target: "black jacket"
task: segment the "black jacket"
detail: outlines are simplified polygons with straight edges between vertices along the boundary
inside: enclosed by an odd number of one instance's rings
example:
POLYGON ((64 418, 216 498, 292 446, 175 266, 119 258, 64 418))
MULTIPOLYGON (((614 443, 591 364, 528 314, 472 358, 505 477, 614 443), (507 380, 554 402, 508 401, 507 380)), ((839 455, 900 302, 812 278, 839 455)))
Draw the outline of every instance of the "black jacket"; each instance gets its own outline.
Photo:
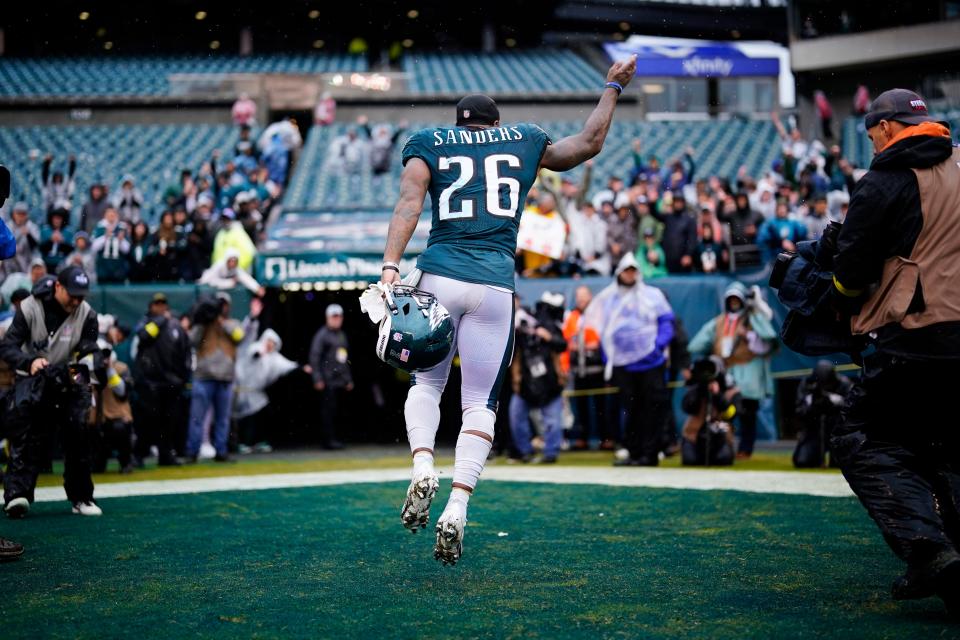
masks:
POLYGON ((661 244, 664 251, 667 270, 671 273, 679 273, 692 271, 693 265, 684 268, 680 263, 681 257, 686 256, 694 257, 698 243, 696 221, 685 209, 681 212, 671 212, 666 214, 654 213, 655 218, 664 224, 664 229, 661 244))
POLYGON ((157 391, 162 389, 179 390, 189 381, 191 370, 191 347, 188 334, 176 320, 160 316, 144 318, 137 327, 136 334, 138 342, 135 363, 136 383, 140 391, 157 391))
MULTIPOLYGON (((952 154, 952 143, 948 138, 931 136, 912 136, 899 141, 875 156, 869 171, 857 183, 852 195, 848 213, 837 242, 834 271, 835 278, 846 290, 864 290, 881 279, 884 262, 894 256, 910 257, 924 223, 919 187, 914 169, 925 169, 944 162, 952 154)), ((949 353, 960 357, 960 323, 938 323, 921 329, 906 330, 898 325, 889 325, 878 331, 878 348, 893 354, 909 357, 942 356, 949 353)), ((923 307, 922 293, 920 289, 911 306, 923 307)))
POLYGON ((314 382, 323 382, 327 388, 334 389, 343 388, 352 383, 352 376, 350 368, 348 344, 346 336, 342 329, 335 331, 323 326, 315 335, 312 341, 309 356, 309 363, 313 370, 314 382))
MULTIPOLYGON (((31 333, 30 328, 22 311, 17 310, 11 325, 0 343, 0 357, 14 370, 28 371, 35 357, 24 352, 21 347, 31 341, 31 333)), ((52 292, 48 292, 41 300, 44 310, 44 318, 47 330, 51 334, 57 331, 69 315, 55 299, 52 292)), ((90 313, 85 320, 81 332, 81 339, 77 348, 79 353, 84 354, 93 352, 97 348, 98 330, 97 317, 96 313, 90 313)))

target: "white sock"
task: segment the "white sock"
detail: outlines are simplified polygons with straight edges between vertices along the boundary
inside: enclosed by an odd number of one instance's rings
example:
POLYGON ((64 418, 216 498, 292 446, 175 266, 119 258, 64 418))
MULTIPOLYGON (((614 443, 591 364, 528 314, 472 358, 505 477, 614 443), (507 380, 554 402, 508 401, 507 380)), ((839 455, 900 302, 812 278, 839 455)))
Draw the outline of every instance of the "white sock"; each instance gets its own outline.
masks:
POLYGON ((425 475, 429 475, 434 473, 434 457, 432 453, 427 451, 418 451, 413 457, 413 473, 414 477, 419 477, 425 475))
POLYGON ((440 420, 440 410, 439 405, 441 392, 428 385, 411 385, 405 404, 404 412, 407 432, 411 453, 419 449, 434 450, 436 433, 438 429, 440 420))
POLYGON ((465 516, 468 504, 471 494, 469 491, 455 486, 452 490, 445 510, 455 509, 460 513, 465 516))
POLYGON ((492 438, 494 433, 495 413, 487 408, 468 408, 463 415, 463 426, 457 441, 453 480, 454 484, 461 485, 472 489, 476 486, 492 446, 492 438), (489 435, 490 440, 466 431, 476 431, 489 435))

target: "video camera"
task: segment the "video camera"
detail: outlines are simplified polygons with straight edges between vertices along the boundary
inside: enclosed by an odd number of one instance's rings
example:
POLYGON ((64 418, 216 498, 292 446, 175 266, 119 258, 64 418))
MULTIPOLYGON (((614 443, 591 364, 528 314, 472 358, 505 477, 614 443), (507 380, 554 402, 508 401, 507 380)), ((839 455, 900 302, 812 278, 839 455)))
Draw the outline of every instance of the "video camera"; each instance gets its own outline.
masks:
POLYGON ((818 356, 839 353, 848 354, 856 361, 865 344, 861 338, 852 335, 848 319, 837 313, 833 279, 834 259, 837 249, 837 241, 843 225, 832 220, 824 230, 820 240, 798 242, 796 252, 782 252, 777 258, 769 279, 769 285, 778 291, 778 299, 789 311, 781 327, 780 334, 783 343, 793 351, 810 356, 818 356))

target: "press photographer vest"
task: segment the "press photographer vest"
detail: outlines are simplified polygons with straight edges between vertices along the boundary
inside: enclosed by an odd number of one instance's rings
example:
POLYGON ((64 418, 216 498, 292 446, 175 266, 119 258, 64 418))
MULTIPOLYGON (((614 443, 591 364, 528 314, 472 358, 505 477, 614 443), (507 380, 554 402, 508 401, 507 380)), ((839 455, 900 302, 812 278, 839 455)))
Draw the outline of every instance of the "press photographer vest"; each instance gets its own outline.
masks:
POLYGON ((21 303, 21 310, 30 330, 30 343, 23 343, 22 350, 35 358, 45 358, 51 365, 66 364, 73 358, 81 339, 83 326, 92 309, 86 301, 82 302, 73 313, 69 315, 53 335, 49 333, 46 326, 43 304, 31 295, 21 303), (41 349, 34 350, 35 345, 46 345, 41 349))
POLYGON ((917 179, 921 203, 923 225, 909 258, 894 255, 885 262, 879 285, 864 305, 860 314, 851 318, 851 331, 855 334, 865 334, 892 323, 897 323, 905 329, 916 329, 944 322, 960 321, 960 236, 956 229, 960 223, 960 148, 954 148, 951 157, 937 165, 926 169, 913 169, 917 179), (919 286, 925 308, 907 314, 919 286))

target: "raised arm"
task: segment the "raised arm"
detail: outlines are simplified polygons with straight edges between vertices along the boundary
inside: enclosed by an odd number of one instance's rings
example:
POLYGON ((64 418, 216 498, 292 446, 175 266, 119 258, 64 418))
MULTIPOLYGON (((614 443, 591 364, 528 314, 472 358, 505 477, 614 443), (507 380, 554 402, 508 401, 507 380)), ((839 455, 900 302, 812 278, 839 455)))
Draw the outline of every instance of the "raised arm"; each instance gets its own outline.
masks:
MULTIPOLYGON (((548 146, 541 161, 542 167, 556 171, 568 170, 597 155, 601 150, 611 124, 619 93, 616 88, 606 87, 597 106, 588 118, 582 130, 578 133, 560 140, 548 146)), ((625 61, 615 62, 610 68, 607 75, 607 82, 615 82, 625 88, 636 73, 636 55, 625 61)))
MULTIPOLYGON (((410 239, 417 226, 430 180, 429 166, 422 159, 415 157, 409 160, 403 170, 400 183, 400 194, 388 228, 388 234, 383 261, 399 263, 410 239)), ((400 274, 395 271, 389 269, 382 271, 381 282, 391 283, 400 281, 400 274)))

